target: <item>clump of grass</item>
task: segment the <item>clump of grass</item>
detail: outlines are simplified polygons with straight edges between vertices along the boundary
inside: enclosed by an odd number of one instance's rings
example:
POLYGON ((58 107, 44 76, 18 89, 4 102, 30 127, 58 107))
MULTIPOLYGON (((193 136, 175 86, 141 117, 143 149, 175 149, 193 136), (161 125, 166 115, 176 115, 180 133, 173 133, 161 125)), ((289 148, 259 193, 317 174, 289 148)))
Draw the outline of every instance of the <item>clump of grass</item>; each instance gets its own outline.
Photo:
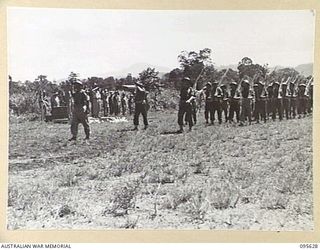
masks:
POLYGON ((197 191, 196 190, 193 186, 176 186, 172 188, 171 188, 169 192, 168 192, 165 200, 163 204, 162 205, 164 208, 171 209, 175 210, 179 205, 187 202, 195 195, 197 191))
POLYGON ((204 220, 205 215, 207 212, 210 205, 205 195, 206 195, 204 191, 202 190, 200 190, 188 200, 186 208, 186 211, 190 214, 191 214, 193 220, 204 220))
POLYGON ((217 209, 226 209, 230 207, 235 207, 238 201, 239 197, 239 192, 238 190, 231 181, 228 181, 224 179, 212 179, 207 182, 206 189, 206 196, 208 201, 212 208, 217 209))
POLYGON ((137 226, 140 216, 135 217, 137 218, 132 218, 128 216, 126 216, 126 219, 125 223, 120 225, 119 228, 130 229, 135 229, 137 226))
POLYGON ((264 194, 261 202, 261 206, 259 206, 263 209, 268 209, 272 210, 281 209, 286 209, 286 208, 288 204, 289 200, 288 196, 282 193, 280 193, 276 191, 271 191, 269 192, 264 194))
POLYGON ((61 168, 57 169, 57 170, 54 177, 57 178, 58 185, 61 187, 70 187, 74 186, 78 184, 78 178, 79 172, 75 167, 71 166, 62 166, 61 168))
POLYGON ((120 216, 127 215, 129 210, 135 207, 136 198, 140 184, 139 180, 128 180, 124 181, 117 181, 111 191, 111 196, 109 199, 109 204, 106 208, 104 214, 108 213, 113 215, 114 216, 120 216))

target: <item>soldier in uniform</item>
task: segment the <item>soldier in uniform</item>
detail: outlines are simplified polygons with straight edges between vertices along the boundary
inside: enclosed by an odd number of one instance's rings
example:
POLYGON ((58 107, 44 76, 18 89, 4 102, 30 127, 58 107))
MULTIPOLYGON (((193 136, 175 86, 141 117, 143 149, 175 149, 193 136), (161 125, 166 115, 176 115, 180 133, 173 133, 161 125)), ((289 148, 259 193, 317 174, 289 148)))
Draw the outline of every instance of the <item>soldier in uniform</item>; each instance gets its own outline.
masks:
POLYGON ((223 123, 222 122, 222 112, 221 107, 222 97, 223 97, 221 88, 218 86, 218 82, 216 81, 214 81, 212 86, 213 104, 213 121, 215 118, 215 113, 217 112, 219 124, 223 123))
POLYGON ((113 96, 113 103, 114 113, 116 116, 120 114, 119 98, 119 93, 120 92, 116 91, 113 96))
POLYGON ((309 114, 312 113, 313 109, 313 82, 311 82, 309 91, 308 96, 309 97, 308 102, 308 112, 309 114))
POLYGON ((144 125, 144 129, 147 129, 148 127, 147 113, 148 109, 147 93, 143 84, 139 82, 137 82, 135 83, 136 87, 134 99, 135 104, 134 121, 133 119, 134 125, 134 130, 138 130, 139 120, 139 115, 142 114, 143 118, 144 125))
POLYGON ((124 116, 126 113, 127 102, 126 101, 126 96, 124 92, 123 92, 121 96, 121 103, 122 115, 124 116))
POLYGON ((230 106, 229 110, 229 114, 228 118, 230 123, 233 122, 234 114, 235 112, 236 114, 236 119, 238 123, 240 120, 240 94, 237 89, 237 83, 235 82, 231 82, 230 85, 231 91, 230 89, 229 106, 230 106))
POLYGON ((184 77, 182 81, 182 84, 180 92, 180 99, 178 115, 178 123, 180 127, 181 128, 177 131, 180 133, 184 132, 183 131, 183 121, 184 115, 186 115, 189 126, 189 131, 191 131, 193 125, 192 114, 192 108, 191 101, 195 98, 193 94, 194 94, 191 86, 191 81, 189 77, 184 77))
POLYGON ((281 87, 281 91, 282 107, 282 112, 285 116, 287 120, 290 118, 290 98, 288 96, 288 86, 287 82, 283 82, 281 87))
POLYGON ((255 99, 254 112, 253 112, 256 122, 259 123, 261 117, 264 121, 266 124, 266 101, 265 99, 266 97, 264 93, 264 84, 260 81, 258 81, 258 82, 254 84, 254 93, 255 99))
POLYGON ((300 83, 298 86, 298 118, 300 119, 302 115, 304 116, 306 115, 307 103, 307 97, 305 95, 306 88, 306 84, 304 83, 300 83))
POLYGON ((113 115, 114 114, 114 110, 113 95, 115 93, 111 92, 110 93, 108 98, 109 108, 110 115, 113 115))
POLYGON ((276 119, 276 115, 278 112, 279 120, 282 121, 283 117, 282 108, 281 91, 279 82, 274 82, 273 85, 273 90, 272 107, 272 120, 275 121, 276 119))
POLYGON ((241 84, 241 105, 240 124, 238 125, 243 126, 246 119, 248 119, 249 125, 251 125, 252 108, 251 104, 252 100, 252 94, 250 88, 250 84, 248 80, 243 80, 241 84))
POLYGON ((267 119, 269 119, 271 114, 272 114, 273 108, 273 94, 274 96, 273 85, 271 84, 270 83, 267 87, 267 119))
POLYGON ((82 90, 82 85, 81 81, 77 80, 75 83, 74 87, 75 91, 72 95, 73 101, 73 108, 71 124, 71 128, 72 138, 68 140, 70 141, 77 139, 78 129, 79 122, 83 125, 85 134, 86 135, 85 140, 89 139, 90 133, 90 129, 88 120, 89 106, 89 98, 87 94, 82 90))
POLYGON ((225 84, 221 84, 222 96, 221 105, 221 109, 224 114, 225 120, 226 123, 228 120, 228 94, 227 89, 225 84))
POLYGON ((128 99, 128 106, 129 114, 132 115, 133 111, 133 99, 134 97, 131 93, 128 99))
POLYGON ((208 125, 208 120, 210 115, 210 120, 212 125, 214 121, 213 112, 213 101, 212 90, 212 86, 211 82, 208 82, 203 90, 205 101, 205 109, 204 113, 206 122, 208 125))
POLYGON ((290 101, 289 104, 290 104, 289 109, 289 114, 290 118, 295 118, 297 113, 297 92, 295 88, 295 84, 294 82, 290 82, 289 85, 289 91, 287 93, 288 97, 290 101))

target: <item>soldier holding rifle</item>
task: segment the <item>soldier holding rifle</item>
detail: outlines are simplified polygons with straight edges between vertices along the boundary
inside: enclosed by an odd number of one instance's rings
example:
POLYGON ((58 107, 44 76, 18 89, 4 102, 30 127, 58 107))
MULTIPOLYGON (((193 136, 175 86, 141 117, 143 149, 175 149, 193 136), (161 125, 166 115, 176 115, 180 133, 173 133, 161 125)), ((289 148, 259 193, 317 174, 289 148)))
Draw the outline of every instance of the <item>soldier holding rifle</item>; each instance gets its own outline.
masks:
POLYGON ((194 92, 192 88, 192 84, 190 78, 188 77, 184 77, 182 81, 182 84, 180 92, 180 98, 178 116, 178 123, 180 128, 177 133, 182 133, 183 131, 183 123, 184 119, 183 118, 186 114, 186 118, 189 125, 189 131, 193 130, 192 129, 193 124, 192 113, 192 106, 191 102, 195 99, 194 92))
POLYGON ((141 114, 143 118, 144 128, 145 129, 149 128, 148 127, 147 113, 148 109, 147 94, 147 92, 144 86, 141 82, 137 82, 135 83, 136 87, 134 99, 135 104, 134 119, 133 121, 134 125, 134 130, 138 130, 139 120, 139 118, 140 114, 141 114))

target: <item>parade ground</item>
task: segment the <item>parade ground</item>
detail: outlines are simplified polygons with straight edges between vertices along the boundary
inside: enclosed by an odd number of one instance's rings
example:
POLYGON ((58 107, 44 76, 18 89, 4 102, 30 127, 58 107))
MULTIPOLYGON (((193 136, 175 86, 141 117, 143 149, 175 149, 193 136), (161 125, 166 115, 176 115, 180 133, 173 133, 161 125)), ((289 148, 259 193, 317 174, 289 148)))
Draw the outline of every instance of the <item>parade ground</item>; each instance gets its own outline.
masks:
POLYGON ((15 116, 10 118, 8 187, 8 229, 121 229, 125 228, 146 229, 185 229, 248 230, 313 230, 312 155, 312 114, 304 118, 254 124, 241 127, 236 124, 224 123, 220 125, 216 122, 211 126, 206 125, 202 113, 198 114, 198 121, 191 131, 178 134, 177 110, 162 112, 152 112, 148 113, 149 127, 146 131, 140 123, 139 131, 133 131, 132 116, 111 121, 90 120, 91 140, 84 140, 83 126, 79 126, 79 137, 77 141, 69 142, 70 132, 70 124, 49 123, 38 121, 31 121, 15 116))

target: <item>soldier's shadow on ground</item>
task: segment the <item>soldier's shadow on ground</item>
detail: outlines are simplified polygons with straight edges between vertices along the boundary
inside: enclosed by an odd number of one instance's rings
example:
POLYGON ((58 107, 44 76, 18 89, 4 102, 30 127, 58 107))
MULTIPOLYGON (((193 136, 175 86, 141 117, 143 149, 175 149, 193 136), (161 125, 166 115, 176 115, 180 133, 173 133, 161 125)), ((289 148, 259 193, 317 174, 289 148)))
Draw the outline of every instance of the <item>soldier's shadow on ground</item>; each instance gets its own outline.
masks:
POLYGON ((138 131, 131 128, 125 128, 123 129, 119 129, 115 131, 118 132, 133 132, 138 131))
POLYGON ((181 134, 181 132, 176 130, 174 131, 164 131, 159 134, 162 135, 170 135, 177 134, 181 134))

